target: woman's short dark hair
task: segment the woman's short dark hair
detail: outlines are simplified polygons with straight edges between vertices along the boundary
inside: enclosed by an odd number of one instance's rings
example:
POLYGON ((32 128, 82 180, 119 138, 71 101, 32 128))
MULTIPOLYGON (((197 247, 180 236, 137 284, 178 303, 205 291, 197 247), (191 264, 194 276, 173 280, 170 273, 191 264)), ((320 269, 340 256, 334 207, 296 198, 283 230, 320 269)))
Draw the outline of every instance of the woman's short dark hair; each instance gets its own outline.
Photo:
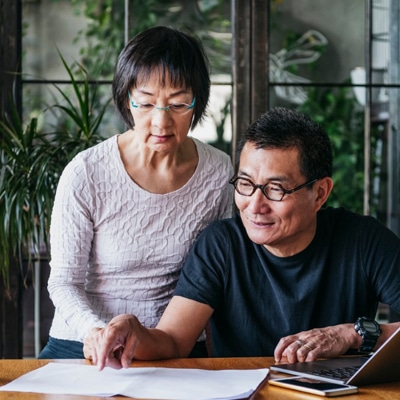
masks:
POLYGON ((192 129, 203 119, 209 98, 210 90, 210 71, 209 62, 201 42, 193 33, 186 33, 177 29, 163 26, 159 26, 145 30, 130 40, 120 54, 116 65, 113 83, 113 97, 115 106, 125 123, 130 127, 134 127, 134 121, 128 106, 128 92, 142 81, 148 79, 153 70, 160 70, 162 74, 162 83, 165 83, 166 72, 171 80, 172 85, 180 86, 191 89, 196 99, 192 124, 192 129))
POLYGON ((254 144, 256 148, 267 149, 275 148, 282 149, 289 149, 296 148, 299 152, 300 173, 308 180, 332 176, 333 162, 333 152, 331 143, 329 137, 322 127, 306 115, 291 109, 281 107, 277 107, 264 114, 251 124, 241 138, 237 147, 236 160, 237 168, 244 145, 248 142, 254 144))

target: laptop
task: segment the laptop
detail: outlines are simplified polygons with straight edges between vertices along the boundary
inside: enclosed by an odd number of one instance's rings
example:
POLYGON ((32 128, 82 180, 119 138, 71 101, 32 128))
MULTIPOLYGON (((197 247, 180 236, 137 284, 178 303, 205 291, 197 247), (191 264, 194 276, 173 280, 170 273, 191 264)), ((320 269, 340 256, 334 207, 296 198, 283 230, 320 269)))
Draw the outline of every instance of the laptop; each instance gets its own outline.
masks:
POLYGON ((359 356, 353 356, 330 359, 318 360, 310 362, 301 362, 290 364, 278 364, 270 366, 270 370, 334 383, 344 383, 359 386, 394 381, 400 381, 400 328, 398 328, 378 350, 371 355, 359 356))

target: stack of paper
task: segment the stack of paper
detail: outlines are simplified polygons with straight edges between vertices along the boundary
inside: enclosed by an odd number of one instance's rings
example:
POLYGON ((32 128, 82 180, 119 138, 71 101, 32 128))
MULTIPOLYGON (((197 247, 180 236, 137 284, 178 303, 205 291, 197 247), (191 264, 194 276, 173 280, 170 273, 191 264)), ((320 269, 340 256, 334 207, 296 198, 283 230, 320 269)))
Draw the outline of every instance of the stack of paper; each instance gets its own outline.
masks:
POLYGON ((268 369, 239 370, 211 370, 164 368, 133 368, 118 370, 109 368, 99 371, 96 366, 56 363, 50 363, 45 366, 28 373, 1 387, 0 391, 29 392, 55 394, 66 394, 100 396, 105 397, 117 395, 139 398, 185 400, 189 399, 194 400, 241 399, 250 396, 268 375, 268 369))

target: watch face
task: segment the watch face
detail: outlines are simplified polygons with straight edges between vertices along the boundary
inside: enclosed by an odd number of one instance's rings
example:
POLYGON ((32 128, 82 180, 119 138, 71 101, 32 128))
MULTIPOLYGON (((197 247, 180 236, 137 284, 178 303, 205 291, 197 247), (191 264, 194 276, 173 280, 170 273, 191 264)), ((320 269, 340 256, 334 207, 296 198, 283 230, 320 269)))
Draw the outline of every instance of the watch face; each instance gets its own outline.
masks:
POLYGON ((363 321, 362 326, 363 324, 363 326, 366 330, 371 331, 373 332, 377 330, 377 329, 376 325, 372 322, 368 321, 363 321))

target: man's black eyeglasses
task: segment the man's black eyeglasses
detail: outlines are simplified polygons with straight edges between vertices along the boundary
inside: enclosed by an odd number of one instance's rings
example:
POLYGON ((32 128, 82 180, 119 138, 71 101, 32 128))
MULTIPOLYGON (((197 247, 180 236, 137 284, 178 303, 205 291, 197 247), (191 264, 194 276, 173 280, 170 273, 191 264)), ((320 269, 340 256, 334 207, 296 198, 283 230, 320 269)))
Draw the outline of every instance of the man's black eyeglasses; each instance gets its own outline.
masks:
POLYGON ((228 182, 233 185, 234 185, 236 192, 244 196, 252 196, 256 190, 256 189, 260 189, 266 198, 272 201, 281 201, 285 195, 293 193, 316 182, 319 179, 314 179, 307 182, 292 189, 285 189, 281 184, 269 182, 263 185, 258 184, 254 184, 250 179, 242 177, 235 176, 228 182))

